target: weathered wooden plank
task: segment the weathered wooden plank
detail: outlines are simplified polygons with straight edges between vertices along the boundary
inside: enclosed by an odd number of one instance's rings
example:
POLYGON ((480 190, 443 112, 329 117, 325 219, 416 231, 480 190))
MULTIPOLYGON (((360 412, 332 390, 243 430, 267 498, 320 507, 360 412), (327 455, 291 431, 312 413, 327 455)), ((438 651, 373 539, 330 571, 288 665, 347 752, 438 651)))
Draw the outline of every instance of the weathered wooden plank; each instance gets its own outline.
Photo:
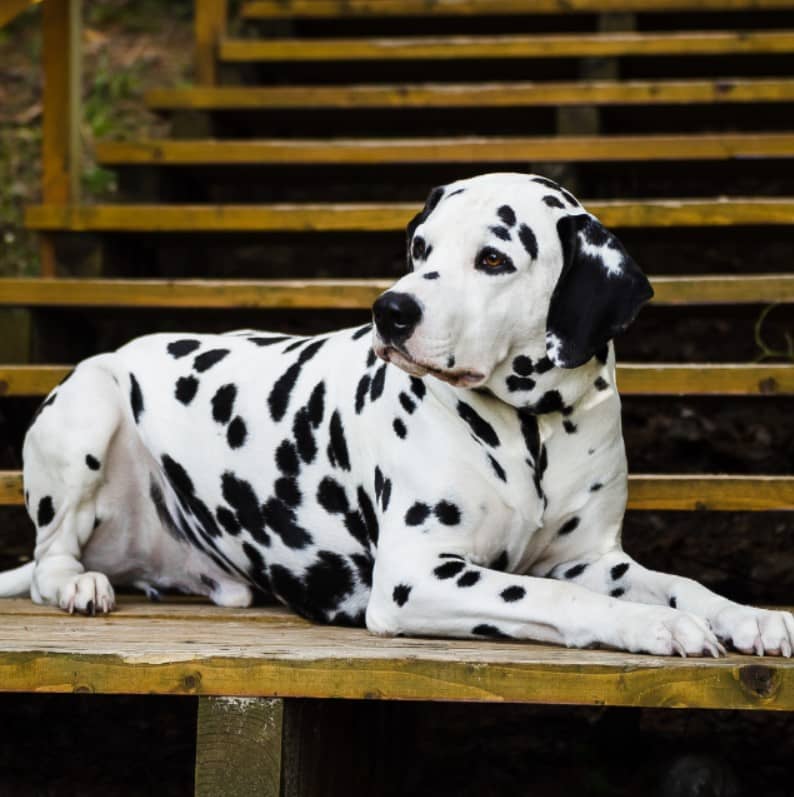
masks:
MULTIPOLYGON (((393 284, 392 279, 222 280, 94 279, 57 279, 5 278, 0 281, 0 306, 53 307, 120 307, 232 309, 236 308, 369 309, 376 298, 393 284)), ((652 277, 655 305, 757 304, 794 302, 794 274, 777 275, 652 277)))
POLYGON ((220 43, 219 59, 226 62, 368 60, 387 61, 410 60, 451 60, 480 58, 497 59, 569 57, 596 57, 786 53, 794 51, 794 31, 701 31, 695 32, 655 33, 643 32, 596 34, 559 34, 476 36, 440 36, 375 38, 249 39, 225 39, 220 43))
POLYGON ((629 11, 634 12, 730 10, 751 10, 792 8, 792 0, 698 0, 697 4, 689 0, 531 0, 420 0, 250 0, 242 5, 241 16, 248 19, 303 17, 386 16, 453 16, 591 13, 599 13, 629 11))
MULTIPOLYGON (((628 510, 660 510, 685 511, 706 509, 716 511, 794 511, 794 477, 786 476, 669 475, 630 475, 628 510)), ((23 505, 22 477, 20 471, 0 471, 0 505, 23 505)))
POLYGON ((217 67, 218 45, 221 38, 225 35, 228 11, 227 6, 227 0, 197 0, 194 4, 195 9, 194 22, 195 54, 196 73, 197 81, 200 85, 215 85, 217 81, 217 67))
POLYGON ((600 161, 725 160, 739 158, 794 157, 794 134, 760 134, 756 133, 661 136, 569 136, 521 138, 515 137, 408 139, 224 140, 143 140, 124 142, 99 142, 96 147, 96 160, 105 165, 145 164, 150 165, 308 164, 456 163, 465 162, 489 163, 563 161, 600 161))
POLYGON ((783 78, 733 78, 729 79, 635 81, 526 82, 461 84, 421 84, 259 87, 232 86, 154 89, 146 94, 145 101, 150 108, 157 110, 193 109, 211 111, 234 110, 270 110, 296 108, 336 108, 515 107, 572 105, 699 104, 794 101, 794 80, 783 78))
MULTIPOLYGON (((794 365, 709 364, 699 363, 682 365, 625 363, 618 365, 618 385, 622 395, 794 395, 794 365)), ((0 396, 44 396, 69 373, 71 366, 33 365, 0 365, 0 396)))
POLYGON ((219 623, 127 616, 124 608, 108 617, 70 617, 54 609, 35 618, 3 611, 19 601, 2 600, 0 604, 0 692, 28 692, 220 695, 228 697, 284 697, 434 700, 454 701, 794 710, 794 660, 733 655, 719 659, 684 659, 637 655, 601 650, 573 650, 527 643, 374 637, 364 630, 321 626, 250 622, 242 609, 238 618, 219 623))
POLYGON ((33 6, 41 4, 42 0, 4 0, 0 6, 0 28, 2 28, 22 12, 33 6))
POLYGON ((282 732, 283 700, 243 697, 200 697, 198 709, 196 745, 195 797, 216 797, 221 794, 227 797, 281 797, 282 732))
MULTIPOLYGON (((258 232, 401 231, 418 208, 415 204, 305 204, 237 205, 102 205, 80 206, 39 205, 26 207, 25 223, 28 228, 46 231, 70 231, 119 232, 128 231, 165 232, 258 232)), ((676 227, 687 226, 788 225, 794 223, 794 198, 689 199, 585 201, 586 207, 610 227, 676 227)))

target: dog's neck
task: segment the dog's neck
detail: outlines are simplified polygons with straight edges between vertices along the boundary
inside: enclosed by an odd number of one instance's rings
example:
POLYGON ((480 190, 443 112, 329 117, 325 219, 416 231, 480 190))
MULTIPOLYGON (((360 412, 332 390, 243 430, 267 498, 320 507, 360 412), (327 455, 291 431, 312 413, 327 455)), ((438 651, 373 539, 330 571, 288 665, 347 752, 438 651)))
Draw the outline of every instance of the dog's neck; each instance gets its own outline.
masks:
POLYGON ((555 366, 544 352, 515 350, 495 369, 485 386, 486 390, 504 402, 521 410, 537 415, 560 412, 564 417, 571 414, 574 407, 588 394, 614 390, 614 349, 611 343, 579 368, 565 369, 555 366))

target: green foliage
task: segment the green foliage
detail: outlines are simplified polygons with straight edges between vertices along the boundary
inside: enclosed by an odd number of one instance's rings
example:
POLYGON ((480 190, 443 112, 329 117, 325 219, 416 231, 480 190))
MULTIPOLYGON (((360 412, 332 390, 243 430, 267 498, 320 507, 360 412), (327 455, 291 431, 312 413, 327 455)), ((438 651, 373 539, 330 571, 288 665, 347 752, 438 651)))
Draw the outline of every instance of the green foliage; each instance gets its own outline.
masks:
POLYGON ((88 24, 102 27, 119 26, 131 32, 154 32, 161 26, 164 17, 179 20, 189 20, 193 13, 193 0, 95 0, 87 5, 85 19, 88 24))

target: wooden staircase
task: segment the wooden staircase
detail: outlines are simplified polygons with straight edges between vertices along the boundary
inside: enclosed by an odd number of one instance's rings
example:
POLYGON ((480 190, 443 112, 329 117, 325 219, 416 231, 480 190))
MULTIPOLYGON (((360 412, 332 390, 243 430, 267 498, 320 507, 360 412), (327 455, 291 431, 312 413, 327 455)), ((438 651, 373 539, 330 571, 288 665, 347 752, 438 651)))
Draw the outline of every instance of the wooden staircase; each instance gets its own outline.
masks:
MULTIPOLYGON (((58 130, 52 115, 74 103, 68 79, 51 80, 45 100, 45 187, 43 204, 27 209, 26 224, 42 234, 43 278, 0 280, 0 311, 26 309, 34 332, 30 360, 0 365, 1 401, 16 402, 16 446, 38 399, 64 376, 66 361, 121 342, 134 330, 156 326, 163 313, 205 330, 231 328, 255 312, 259 327, 309 328, 366 319, 371 301, 399 275, 403 228, 431 187, 445 179, 505 168, 546 171, 573 185, 585 205, 626 240, 630 251, 645 249, 656 296, 646 314, 668 312, 695 318, 707 312, 756 314, 768 303, 794 304, 794 279, 789 252, 736 263, 732 248, 789 239, 794 221, 794 127, 794 0, 700 0, 695 14, 690 0, 295 0, 244 1, 232 36, 223 0, 196 0, 198 85, 188 88, 162 87, 146 97, 150 108, 173 117, 175 134, 171 139, 99 143, 97 159, 118 170, 127 198, 114 204, 81 203, 70 168, 68 131, 58 130), (710 265, 680 254, 655 255, 661 241, 710 251, 710 265), (90 269, 75 264, 74 252, 85 240, 100 243, 90 269), (325 260, 329 240, 345 255, 325 260), (371 257, 375 244, 388 258, 371 257)), ((641 359, 643 348, 628 334, 618 382, 626 397, 691 396, 755 397, 760 409, 774 397, 794 395, 794 363, 736 362, 712 340, 709 361, 641 359)), ((632 476, 630 508, 634 510, 794 511, 794 479, 790 475, 668 473, 632 476)), ((45 42, 66 48, 65 0, 45 2, 45 42)), ((13 468, 0 473, 0 505, 22 507, 21 474, 13 468)), ((180 691, 180 687, 135 673, 136 691, 180 691)), ((781 692, 747 700, 763 708, 791 708, 791 697, 781 692)), ((465 699, 492 699, 475 693, 473 674, 455 673, 465 699)), ((701 700, 693 692, 689 705, 722 706, 716 691, 701 700)), ((554 656, 549 678, 557 679, 568 659, 554 656)), ((780 673, 791 664, 769 659, 763 666, 780 673)), ((587 672, 587 652, 567 657, 587 672)), ((654 695, 643 704, 665 705, 664 688, 654 695)), ((571 700, 594 700, 584 685, 571 700)), ((532 678, 544 677, 543 662, 532 664, 532 678)), ((52 75, 59 61, 51 57, 44 65, 52 75)), ((632 703, 619 688, 618 704, 632 703)))

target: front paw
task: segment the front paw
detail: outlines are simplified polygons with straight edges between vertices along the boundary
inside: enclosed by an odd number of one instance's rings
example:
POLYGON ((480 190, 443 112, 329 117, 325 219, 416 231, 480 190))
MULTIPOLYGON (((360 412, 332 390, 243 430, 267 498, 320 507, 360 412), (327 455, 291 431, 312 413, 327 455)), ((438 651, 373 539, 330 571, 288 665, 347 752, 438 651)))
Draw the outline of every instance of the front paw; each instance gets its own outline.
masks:
POLYGON ((712 625, 718 637, 741 653, 749 654, 791 657, 794 646, 794 616, 791 612, 765 610, 747 606, 731 605, 718 612, 712 620, 712 625))
POLYGON ((725 650, 705 620, 692 614, 665 607, 654 607, 641 610, 622 627, 623 647, 632 652, 639 652, 657 655, 674 655, 698 657, 705 656, 719 657, 725 650))
POLYGON ((103 573, 95 572, 86 572, 69 579, 60 591, 59 602, 60 607, 71 614, 76 612, 92 616, 98 613, 108 614, 115 606, 115 598, 114 591, 107 577, 103 573))

